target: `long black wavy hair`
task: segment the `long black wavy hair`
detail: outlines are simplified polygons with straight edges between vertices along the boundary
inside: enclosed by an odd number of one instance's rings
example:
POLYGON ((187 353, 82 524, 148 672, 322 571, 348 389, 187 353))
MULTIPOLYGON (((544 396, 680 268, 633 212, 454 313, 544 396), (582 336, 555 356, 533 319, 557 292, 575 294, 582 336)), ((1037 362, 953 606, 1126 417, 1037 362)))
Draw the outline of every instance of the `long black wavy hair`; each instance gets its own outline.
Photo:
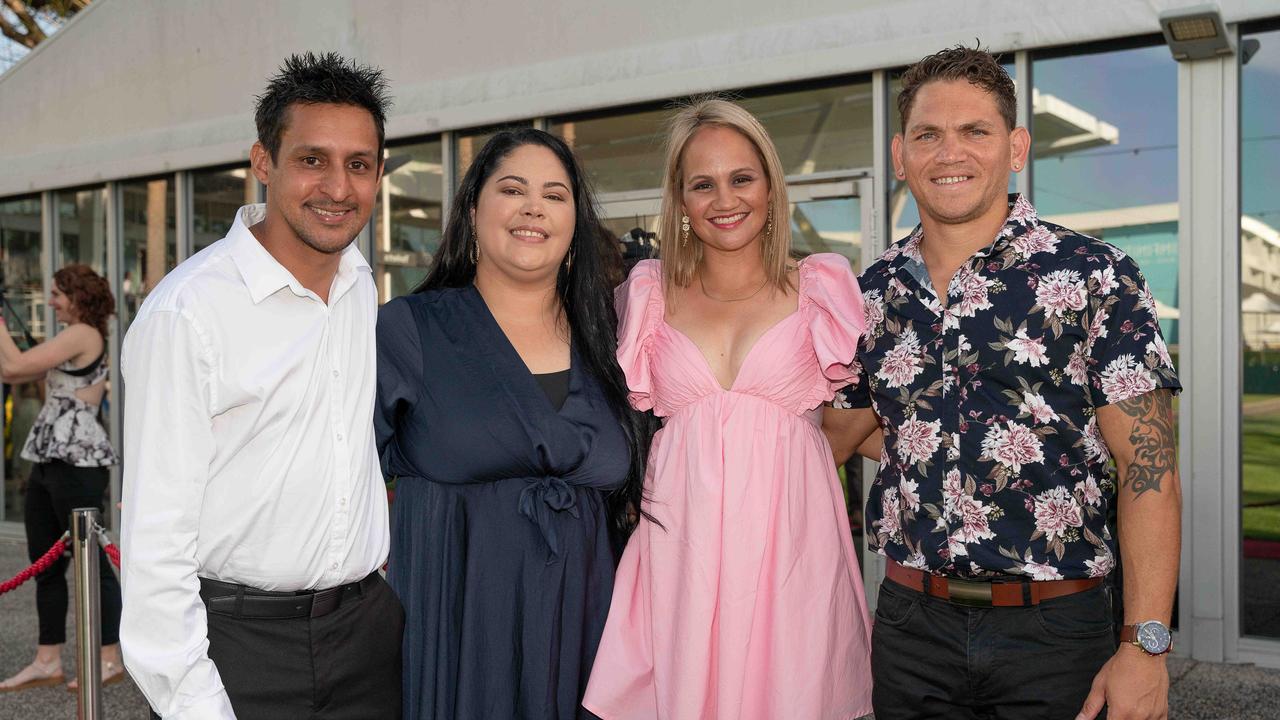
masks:
POLYGON ((430 273, 414 292, 473 285, 477 269, 471 251, 475 229, 472 215, 482 189, 504 159, 521 146, 535 145, 547 148, 557 157, 570 180, 575 210, 575 225, 568 252, 572 260, 571 270, 562 262, 555 286, 561 310, 567 320, 573 344, 592 376, 596 379, 625 432, 632 460, 625 485, 608 496, 607 509, 615 540, 624 539, 634 528, 642 511, 643 481, 650 442, 657 423, 652 415, 635 411, 629 404, 625 377, 616 360, 616 319, 606 253, 617 253, 610 238, 601 233, 595 201, 587 178, 574 154, 561 139, 540 130, 521 128, 500 131, 483 146, 465 174, 452 201, 447 224, 430 273))

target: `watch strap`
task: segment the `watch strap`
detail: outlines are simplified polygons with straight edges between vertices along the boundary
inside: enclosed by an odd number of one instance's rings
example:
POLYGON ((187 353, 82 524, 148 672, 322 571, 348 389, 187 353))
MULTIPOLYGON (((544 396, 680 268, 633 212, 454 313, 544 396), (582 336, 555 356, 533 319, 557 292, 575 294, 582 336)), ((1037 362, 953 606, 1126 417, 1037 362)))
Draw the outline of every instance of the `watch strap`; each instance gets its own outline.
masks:
POLYGON ((1138 629, 1143 623, 1124 625, 1120 628, 1119 638, 1119 642, 1124 643, 1132 644, 1145 654, 1153 656, 1162 655, 1168 653, 1172 650, 1172 640, 1167 648, 1162 653, 1151 653, 1144 648, 1138 640, 1138 629))

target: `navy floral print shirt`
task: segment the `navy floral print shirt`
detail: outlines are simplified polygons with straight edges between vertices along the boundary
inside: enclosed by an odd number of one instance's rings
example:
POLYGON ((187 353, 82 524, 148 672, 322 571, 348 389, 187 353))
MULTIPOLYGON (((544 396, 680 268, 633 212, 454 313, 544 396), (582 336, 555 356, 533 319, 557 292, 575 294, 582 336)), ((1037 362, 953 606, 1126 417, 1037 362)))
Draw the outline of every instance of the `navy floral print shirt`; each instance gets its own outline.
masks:
POLYGON ((886 436, 880 469, 870 491, 866 516, 872 548, 906 566, 957 577, 1021 576, 1039 580, 1103 577, 1114 567, 1115 543, 1106 518, 1116 493, 1115 471, 1096 421, 1095 409, 1160 388, 1181 389, 1157 322, 1154 299, 1134 260, 1112 245, 1039 220, 1032 205, 1019 195, 1010 195, 1008 220, 992 244, 972 257, 950 280, 946 308, 939 302, 920 253, 922 227, 887 250, 861 277, 867 328, 858 353, 858 378, 832 401, 836 407, 874 407, 886 436))

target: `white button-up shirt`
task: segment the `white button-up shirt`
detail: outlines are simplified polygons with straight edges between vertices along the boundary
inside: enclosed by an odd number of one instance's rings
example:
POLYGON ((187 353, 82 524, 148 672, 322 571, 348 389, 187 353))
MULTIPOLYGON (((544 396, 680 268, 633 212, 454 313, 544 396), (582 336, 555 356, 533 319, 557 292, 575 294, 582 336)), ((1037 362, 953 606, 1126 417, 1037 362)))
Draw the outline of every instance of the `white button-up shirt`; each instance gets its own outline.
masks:
POLYGON ((122 542, 124 607, 120 636, 126 666, 154 708, 166 719, 235 718, 217 669, 208 657, 206 611, 200 599, 198 576, 277 591, 327 588, 359 580, 381 566, 389 553, 388 508, 374 441, 376 291, 369 266, 354 245, 345 249, 326 304, 276 261, 247 229, 265 216, 265 205, 241 207, 228 236, 178 266, 149 295, 126 335, 122 361, 125 396, 122 542))

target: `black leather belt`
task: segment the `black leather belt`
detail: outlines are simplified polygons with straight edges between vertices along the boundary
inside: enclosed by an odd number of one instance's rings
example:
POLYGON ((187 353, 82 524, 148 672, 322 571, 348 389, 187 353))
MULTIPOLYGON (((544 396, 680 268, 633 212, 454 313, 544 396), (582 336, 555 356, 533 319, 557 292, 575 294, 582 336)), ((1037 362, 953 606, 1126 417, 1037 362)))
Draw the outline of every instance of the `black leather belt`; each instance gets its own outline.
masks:
POLYGON ((282 619, 311 617, 318 618, 331 613, 339 608, 346 599, 363 596, 379 579, 379 573, 375 571, 360 581, 322 590, 289 592, 271 592, 232 583, 200 578, 200 596, 210 613, 240 618, 282 619))

